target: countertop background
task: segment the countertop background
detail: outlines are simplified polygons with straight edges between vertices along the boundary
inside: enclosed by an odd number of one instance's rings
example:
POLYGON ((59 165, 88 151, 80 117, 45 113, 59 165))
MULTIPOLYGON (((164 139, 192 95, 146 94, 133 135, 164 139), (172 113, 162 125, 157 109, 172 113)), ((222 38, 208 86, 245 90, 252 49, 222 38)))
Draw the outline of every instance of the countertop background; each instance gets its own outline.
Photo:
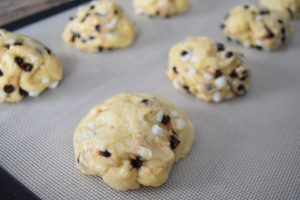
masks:
POLYGON ((67 2, 74 1, 76 0, 0 0, 0 25, 3 25, 22 18, 50 8, 53 7, 60 5, 67 2))

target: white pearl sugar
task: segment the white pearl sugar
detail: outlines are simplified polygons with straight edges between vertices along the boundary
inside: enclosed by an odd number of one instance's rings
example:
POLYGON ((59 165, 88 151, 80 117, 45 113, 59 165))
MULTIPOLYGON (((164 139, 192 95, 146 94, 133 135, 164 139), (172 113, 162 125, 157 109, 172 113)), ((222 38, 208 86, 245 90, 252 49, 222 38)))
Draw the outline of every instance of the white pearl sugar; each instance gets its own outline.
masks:
POLYGON ((152 126, 152 132, 155 136, 159 136, 163 135, 163 129, 158 125, 156 124, 152 126))
POLYGON ((182 119, 176 119, 176 128, 179 130, 183 130, 185 128, 186 124, 186 122, 182 119))
POLYGON ((227 82, 226 77, 222 76, 216 79, 215 80, 214 82, 217 87, 221 89, 222 88, 226 87, 227 86, 227 82))

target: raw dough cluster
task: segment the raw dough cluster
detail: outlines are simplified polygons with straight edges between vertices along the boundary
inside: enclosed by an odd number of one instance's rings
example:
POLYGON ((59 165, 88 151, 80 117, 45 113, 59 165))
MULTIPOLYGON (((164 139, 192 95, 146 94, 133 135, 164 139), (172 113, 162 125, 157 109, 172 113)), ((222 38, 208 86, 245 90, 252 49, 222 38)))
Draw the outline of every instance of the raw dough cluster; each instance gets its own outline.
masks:
POLYGON ((253 5, 249 4, 244 4, 237 6, 230 11, 225 18, 225 21, 221 24, 221 28, 225 36, 229 39, 237 42, 246 47, 252 47, 261 50, 271 51, 279 49, 284 46, 292 34, 292 26, 288 20, 288 19, 279 13, 275 12, 265 9, 261 9, 253 5))
POLYGON ((188 10, 189 6, 190 5, 189 0, 133 0, 133 5, 135 9, 138 14, 143 14, 148 15, 154 17, 154 16, 161 17, 170 17, 170 16, 185 12, 188 10))
POLYGON ((168 77, 173 81, 173 85, 175 89, 185 91, 190 94, 192 94, 201 99, 210 102, 219 102, 230 99, 236 96, 244 96, 249 88, 250 80, 250 68, 244 64, 242 55, 237 51, 229 48, 221 43, 217 43, 210 38, 206 37, 192 37, 194 38, 189 38, 185 41, 177 44, 170 50, 169 59, 169 67, 167 73, 168 77))
POLYGON ((100 52, 104 50, 110 50, 127 47, 131 45, 135 38, 135 29, 134 25, 125 14, 125 13, 121 6, 117 3, 113 1, 109 0, 99 0, 91 2, 89 5, 80 8, 75 16, 70 19, 71 20, 67 25, 63 34, 63 38, 65 42, 70 45, 85 51, 90 52, 100 52))
POLYGON ((26 96, 36 97, 47 88, 56 88, 62 77, 62 67, 57 57, 49 49, 39 42, 28 37, 12 33, 2 29, 0 29, 0 102, 19 102, 26 96))
POLYGON ((287 17, 292 18, 300 18, 300 0, 260 0, 261 5, 271 10, 274 10, 282 13, 286 15, 287 17))
POLYGON ((148 94, 120 94, 111 98, 101 105, 94 107, 88 114, 79 124, 74 135, 74 144, 77 166, 84 174, 97 176, 101 176, 108 185, 117 190, 125 191, 131 189, 137 189, 140 185, 149 186, 160 186, 166 181, 173 164, 178 160, 186 155, 190 151, 194 138, 194 129, 192 123, 184 113, 161 97, 148 94))

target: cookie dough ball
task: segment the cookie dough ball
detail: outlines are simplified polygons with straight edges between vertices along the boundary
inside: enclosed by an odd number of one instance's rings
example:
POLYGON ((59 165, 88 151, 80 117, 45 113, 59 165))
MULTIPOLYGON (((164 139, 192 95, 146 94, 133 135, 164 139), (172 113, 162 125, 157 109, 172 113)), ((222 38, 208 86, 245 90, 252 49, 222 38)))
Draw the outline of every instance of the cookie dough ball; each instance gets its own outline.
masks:
POLYGON ((288 17, 291 18, 300 18, 300 0, 260 0, 261 5, 271 10, 274 10, 282 13, 288 17))
POLYGON ((170 16, 186 12, 188 10, 189 6, 190 5, 189 0, 133 0, 133 5, 135 9, 138 14, 143 14, 148 15, 154 17, 154 16, 159 17, 170 17, 170 16))
POLYGON ((81 172, 88 175, 101 176, 108 185, 117 190, 125 191, 131 189, 138 189, 140 185, 156 187, 162 185, 167 179, 173 164, 181 158, 187 155, 191 148, 194 138, 194 128, 189 118, 178 108, 161 97, 148 94, 120 94, 111 98, 104 103, 93 108, 83 120, 79 123, 74 136, 74 144, 77 166, 81 172))
POLYGON ((91 2, 89 5, 80 8, 75 16, 70 18, 71 21, 68 23, 63 34, 63 38, 66 44, 70 45, 82 50, 89 52, 100 52, 104 50, 110 50, 127 47, 131 45, 135 38, 135 31, 134 24, 129 20, 121 6, 117 3, 113 1, 109 0, 100 0, 91 2))
POLYGON ((230 99, 236 96, 244 96, 249 88, 250 80, 250 69, 243 61, 243 55, 237 51, 229 48, 221 43, 217 43, 210 38, 206 37, 192 37, 183 42, 177 44, 170 50, 169 59, 169 66, 167 72, 168 77, 172 80, 175 89, 185 91, 205 101, 212 102, 219 102, 230 99))
POLYGON ((279 13, 259 8, 250 4, 243 4, 234 8, 229 12, 225 18, 225 21, 221 24, 221 28, 224 34, 228 39, 235 41, 246 47, 252 47, 261 50, 271 51, 279 49, 283 47, 292 34, 292 26, 286 17, 280 14, 279 13))
POLYGON ((56 88, 59 82, 62 78, 62 67, 57 57, 49 49, 39 42, 28 37, 12 33, 2 29, 0 29, 0 102, 20 102, 25 96, 36 97, 46 89, 49 88, 56 88))

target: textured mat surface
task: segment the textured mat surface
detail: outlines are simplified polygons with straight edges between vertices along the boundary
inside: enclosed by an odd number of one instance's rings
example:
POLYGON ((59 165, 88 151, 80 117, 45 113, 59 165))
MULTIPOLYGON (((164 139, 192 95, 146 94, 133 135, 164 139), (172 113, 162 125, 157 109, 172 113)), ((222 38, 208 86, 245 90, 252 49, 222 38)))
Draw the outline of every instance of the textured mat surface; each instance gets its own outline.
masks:
POLYGON ((204 103, 192 97, 174 90, 165 75, 168 51, 173 44, 191 35, 209 35, 219 41, 226 43, 218 28, 223 17, 229 9, 240 1, 236 0, 221 1, 215 0, 194 0, 192 9, 187 14, 165 20, 155 20, 140 16, 135 16, 128 0, 120 0, 128 13, 136 22, 139 34, 137 40, 131 48, 117 51, 111 53, 91 54, 84 53, 63 45, 61 34, 69 17, 74 13, 74 9, 42 21, 22 29, 18 31, 39 39, 51 48, 61 59, 65 73, 64 80, 58 88, 47 92, 35 99, 27 99, 19 104, 0 104, 0 164, 42 199, 223 199, 270 199, 274 200, 289 199, 300 199, 300 65, 298 59, 300 55, 300 21, 294 21, 295 34, 287 48, 275 53, 267 53, 254 50, 248 50, 231 43, 229 44, 239 49, 245 54, 248 63, 253 66, 253 83, 249 94, 245 97, 217 105, 204 103), (192 151, 187 157, 176 164, 168 181, 161 188, 145 188, 125 193, 114 191, 104 184, 100 178, 82 175, 75 167, 72 141, 74 128, 90 108, 118 92, 148 92, 163 95, 187 112, 195 123, 197 135, 192 151))

